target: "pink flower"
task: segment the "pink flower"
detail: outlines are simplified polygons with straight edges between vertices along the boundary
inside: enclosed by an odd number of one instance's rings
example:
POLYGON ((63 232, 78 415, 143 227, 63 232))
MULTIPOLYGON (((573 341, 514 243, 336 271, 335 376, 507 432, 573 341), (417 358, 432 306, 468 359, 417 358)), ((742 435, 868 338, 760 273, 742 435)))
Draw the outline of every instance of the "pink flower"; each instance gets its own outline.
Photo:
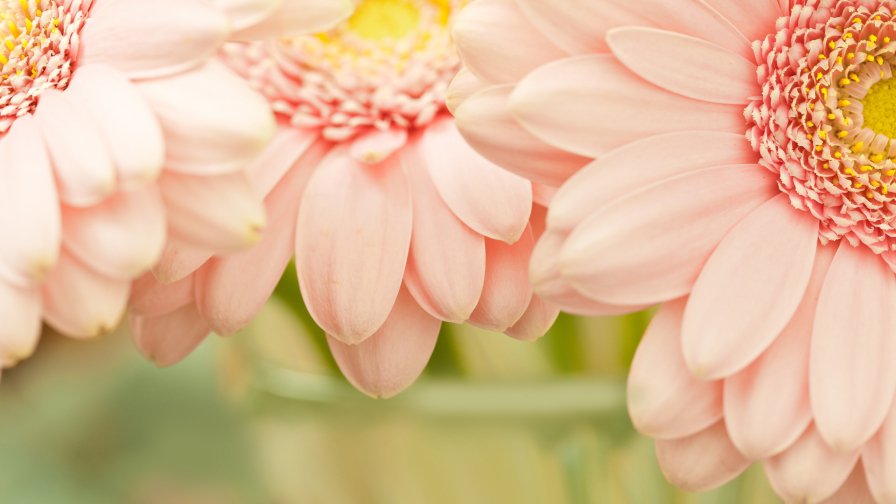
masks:
POLYGON ((896 2, 889 0, 618 0, 483 0, 470 5, 455 26, 467 70, 452 87, 458 124, 466 137, 486 156, 535 180, 560 183, 574 173, 552 200, 545 234, 534 251, 533 278, 538 293, 574 312, 610 313, 663 304, 635 358, 629 385, 629 408, 636 427, 657 439, 657 454, 669 479, 688 489, 707 489, 729 480, 754 461, 762 462, 777 492, 787 501, 880 502, 896 500, 896 333, 896 219, 893 190, 896 173, 896 79, 896 2))
POLYGON ((459 2, 419 0, 365 0, 348 22, 320 36, 297 37, 261 44, 228 46, 223 58, 267 96, 279 116, 279 135, 251 168, 254 181, 265 195, 271 226, 260 246, 244 254, 196 261, 184 258, 178 283, 163 285, 147 278, 135 305, 134 333, 140 349, 160 365, 173 364, 192 350, 210 330, 229 335, 246 325, 266 301, 294 254, 304 300, 316 322, 326 331, 336 360, 350 381, 369 395, 386 397, 403 390, 422 372, 433 350, 442 322, 466 322, 524 339, 538 338, 553 322, 558 312, 534 296, 527 279, 527 266, 536 235, 540 233, 537 216, 530 222, 533 206, 533 184, 486 161, 465 144, 445 109, 445 91, 459 64, 447 26, 459 2))
MULTIPOLYGON (((0 228, 4 237, 0 246, 0 366, 10 366, 34 352, 43 320, 66 335, 82 338, 98 336, 115 328, 126 307, 131 281, 148 271, 162 254, 166 239, 217 252, 243 249, 257 241, 265 220, 262 206, 242 171, 273 133, 273 120, 266 102, 224 66, 210 59, 228 37, 243 37, 275 30, 267 16, 273 9, 300 8, 306 1, 276 2, 173 0, 5 0, 0 8, 0 65, 0 174, 0 228), (235 201, 222 204, 215 191, 227 191, 235 201)), ((317 10, 320 17, 339 18, 333 6, 317 10)))

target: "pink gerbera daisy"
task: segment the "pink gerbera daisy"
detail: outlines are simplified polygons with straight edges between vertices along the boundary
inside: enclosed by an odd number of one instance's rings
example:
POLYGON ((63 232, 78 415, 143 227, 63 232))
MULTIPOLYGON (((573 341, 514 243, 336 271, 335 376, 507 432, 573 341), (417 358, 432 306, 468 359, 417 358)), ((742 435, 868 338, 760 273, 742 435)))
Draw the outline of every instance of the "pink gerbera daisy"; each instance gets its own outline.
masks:
POLYGON ((267 103, 212 56, 228 37, 244 38, 279 31, 268 17, 275 12, 312 6, 316 18, 309 29, 317 29, 327 17, 332 23, 348 13, 346 6, 322 0, 323 8, 307 0, 253 2, 177 0, 0 0, 0 171, 2 178, 0 205, 0 321, 0 366, 11 366, 34 351, 43 320, 62 333, 80 338, 98 336, 114 328, 125 310, 132 280, 148 271, 161 256, 167 238, 216 252, 239 250, 257 241, 265 223, 264 209, 242 172, 273 132, 273 120, 267 103), (228 191, 234 202, 212 205, 218 191, 228 191))
POLYGON ((551 203, 546 232, 535 251, 532 269, 537 292, 576 312, 608 313, 663 303, 635 358, 629 385, 629 408, 636 427, 657 439, 658 456, 669 479, 689 489, 716 487, 741 472, 751 461, 761 461, 778 493, 787 501, 892 502, 896 495, 896 265, 896 3, 890 0, 556 0, 484 0, 471 5, 457 25, 458 43, 468 70, 453 87, 463 102, 455 107, 462 131, 482 153, 510 168, 523 167, 531 178, 560 182, 576 171, 583 159, 597 159, 566 182, 551 203))
POLYGON ((206 261, 197 272, 167 286, 148 279, 135 306, 134 334, 140 348, 158 364, 170 364, 185 356, 210 330, 229 335, 247 324, 270 295, 294 254, 303 298, 314 320, 329 334, 329 344, 342 370, 357 387, 374 396, 391 396, 409 385, 421 372, 432 353, 442 322, 466 322, 526 339, 541 336, 558 314, 534 295, 527 279, 527 265, 538 229, 537 218, 529 225, 533 207, 533 184, 486 161, 465 144, 446 111, 446 88, 460 65, 447 26, 461 2, 451 0, 363 0, 350 20, 335 29, 315 36, 283 38, 275 42, 227 46, 222 58, 268 97, 278 116, 279 134, 250 170, 266 200, 272 226, 260 246, 248 253, 206 261))

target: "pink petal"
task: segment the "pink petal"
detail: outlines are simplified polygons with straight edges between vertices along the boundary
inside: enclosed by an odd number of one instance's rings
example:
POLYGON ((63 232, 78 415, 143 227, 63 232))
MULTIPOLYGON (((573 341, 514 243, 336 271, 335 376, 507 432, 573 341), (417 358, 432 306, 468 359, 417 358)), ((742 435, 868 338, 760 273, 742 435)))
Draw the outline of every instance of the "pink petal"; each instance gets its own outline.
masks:
POLYGON ((317 132, 302 130, 294 128, 278 128, 277 132, 266 148, 246 169, 252 182, 259 194, 268 195, 292 169, 297 168, 300 159, 305 170, 312 170, 331 146, 329 142, 322 140, 317 132))
POLYGON ((646 332, 633 360, 627 386, 628 410, 633 423, 638 431, 651 437, 663 439, 674 439, 693 435, 717 423, 722 417, 722 382, 701 381, 695 378, 686 367, 681 349, 681 325, 686 299, 665 303, 654 318, 646 332))
MULTIPOLYGON (((838 491, 822 504, 840 504, 844 503, 855 504, 875 504, 875 499, 872 495, 866 476, 866 471, 861 462, 858 462, 852 473, 838 491)), ((882 503, 888 501, 878 501, 882 503)))
POLYGON ((20 288, 0 281, 0 318, 3 322, 0 328, 0 367, 10 367, 32 355, 37 345, 41 332, 41 300, 38 290, 20 288))
POLYGON ((743 134, 744 129, 743 106, 710 103, 691 99, 665 91, 645 81, 630 71, 611 55, 587 55, 560 60, 543 66, 526 76, 518 85, 509 100, 513 115, 532 133, 540 139, 556 147, 587 157, 598 157, 608 151, 640 138, 666 132, 683 131, 723 131, 743 134))
POLYGON ((500 166, 529 180, 554 186, 559 186, 574 173, 587 164, 589 159, 569 153, 546 144, 521 127, 519 123, 511 116, 507 106, 509 95, 514 88, 510 86, 493 86, 476 93, 470 97, 455 110, 456 124, 461 133, 471 146, 486 158, 500 166))
POLYGON ((784 452, 765 463, 765 470, 769 480, 778 495, 788 502, 819 502, 831 496, 846 480, 858 460, 858 452, 836 452, 826 444, 814 426, 810 426, 799 440, 784 452))
POLYGON ((499 332, 506 331, 517 323, 525 314, 533 296, 533 291, 528 279, 528 265, 534 243, 531 231, 526 231, 518 242, 512 245, 486 238, 486 270, 485 283, 479 303, 468 321, 478 327, 499 332))
POLYGON ((442 320, 461 323, 468 319, 478 304, 484 286, 486 269, 486 250, 483 238, 460 221, 445 204, 439 195, 426 168, 410 156, 406 156, 406 170, 414 197, 413 204, 413 225, 410 254, 405 275, 405 284, 418 303, 431 315, 442 320))
POLYGON ((896 324, 896 278, 883 260, 866 248, 855 248, 843 239, 827 275, 820 295, 815 319, 810 358, 810 382, 811 402, 819 432, 831 447, 839 451, 850 451, 863 445, 878 430, 890 408, 896 389, 896 342, 891 331, 896 324))
POLYGON ((168 78, 140 82, 140 87, 156 114, 164 132, 167 169, 190 174, 220 174, 241 170, 261 152, 274 133, 275 123, 269 104, 262 96, 251 90, 247 83, 219 62, 211 62, 199 68, 168 78))
POLYGON ((351 0, 282 0, 277 8, 261 22, 245 28, 241 28, 231 36, 236 40, 246 41, 273 38, 284 35, 295 35, 322 32, 334 26, 349 17, 355 7, 351 0))
POLYGON ((150 270, 162 255, 166 237, 165 209, 157 188, 152 185, 129 191, 120 191, 98 205, 86 208, 66 207, 62 213, 65 224, 63 237, 65 245, 70 252, 95 271, 111 278, 130 280, 150 270))
POLYGON ((809 354, 814 316, 819 294, 836 247, 829 246, 820 249, 814 261, 814 270, 807 290, 792 319, 768 350, 764 353, 744 371, 725 380, 725 396, 724 400, 726 424, 733 442, 746 457, 752 460, 766 459, 780 452, 795 442, 811 421, 812 415, 809 399, 809 354))
POLYGON ((98 64, 78 67, 66 92, 72 95, 74 100, 83 104, 95 123, 123 183, 133 185, 155 180, 162 168, 165 155, 165 147, 161 127, 146 100, 126 77, 107 65, 98 64))
POLYGON ((891 408, 883 425, 875 437, 867 443, 863 451, 862 458, 867 475, 868 484, 877 501, 889 503, 896 502, 896 464, 896 403, 891 408))
POLYGON ((190 275, 176 282, 168 284, 161 283, 151 274, 147 274, 133 282, 130 300, 130 308, 134 314, 145 317, 155 317, 172 312, 194 302, 194 276, 190 275))
POLYGON ((153 269, 153 274, 160 283, 170 284, 183 279, 197 270, 212 256, 212 252, 169 237, 161 258, 158 263, 153 269))
POLYGON ((434 349, 441 325, 440 321, 430 316, 416 304, 408 292, 402 289, 386 322, 370 337, 358 345, 349 345, 329 335, 328 342, 334 357, 348 380, 362 392, 376 398, 388 398, 396 395, 412 384, 423 371, 434 349))
POLYGON ((130 78, 154 78, 172 75, 200 65, 211 57, 223 42, 228 32, 228 20, 221 11, 201 0, 155 0, 148 2, 141 0, 100 1, 91 11, 89 19, 81 33, 81 47, 80 64, 84 66, 95 63, 105 63, 125 73, 130 78))
POLYGON ((294 252, 297 213, 301 197, 312 171, 311 167, 303 164, 310 160, 304 159, 284 177, 265 201, 270 223, 258 245, 244 252, 230 256, 213 259, 201 269, 197 276, 197 305, 199 311, 213 331, 222 335, 233 334, 248 325, 273 292, 294 252))
POLYGON ((716 166, 757 163, 759 158, 742 133, 706 132, 677 132, 640 139, 606 154, 577 173, 561 188, 551 202, 548 220, 550 228, 570 230, 593 213, 619 197, 643 189, 646 180, 655 183, 686 173, 716 166))
POLYGON ((682 333, 685 360, 693 373, 704 379, 718 379, 730 376, 747 366, 767 348, 787 325, 804 296, 811 276, 818 243, 819 221, 807 212, 798 211, 791 206, 788 194, 782 194, 770 200, 740 221, 720 243, 704 266, 693 288, 685 315, 682 333))
POLYGON ((209 330, 193 304, 189 304, 173 312, 156 317, 145 317, 137 316, 131 318, 131 331, 134 342, 140 352, 159 367, 167 367, 178 363, 188 356, 209 335, 209 330))
POLYGON ((63 253, 56 267, 50 274, 43 288, 44 316, 47 322, 56 330, 71 337, 78 338, 92 338, 108 334, 116 328, 124 315, 130 290, 129 282, 107 278, 91 270, 67 253, 63 253))
POLYGON ((664 475, 673 484, 687 491, 703 491, 718 487, 731 480, 742 472, 749 466, 749 462, 739 454, 728 438, 723 422, 719 422, 707 429, 689 437, 671 440, 660 440, 656 442, 656 454, 664 475))
POLYGON ((447 91, 446 100, 446 105, 450 111, 454 112, 464 101, 477 92, 488 87, 488 83, 479 79, 468 68, 462 67, 452 81, 447 91))
POLYGON ((395 128, 386 130, 374 130, 360 136, 351 143, 349 151, 350 155, 358 162, 373 165, 379 164, 406 145, 408 141, 408 134, 406 129, 400 128, 395 128))
POLYGON ((439 195, 457 216, 473 230, 487 237, 511 243, 518 240, 528 224, 532 206, 532 187, 530 182, 491 163, 472 150, 463 139, 450 118, 428 125, 418 146, 418 154, 431 176, 439 195))
POLYGON ((729 21, 749 40, 763 39, 766 35, 776 32, 775 25, 778 18, 788 13, 789 8, 782 8, 778 0, 754 0, 747 2, 740 0, 704 0, 707 4, 716 10, 729 21))
POLYGON ((607 35, 607 41, 613 53, 623 65, 645 80, 672 92, 701 101, 745 106, 750 98, 759 94, 755 62, 709 41, 669 31, 637 27, 625 27, 611 30, 607 35))
POLYGON ((0 274, 17 284, 25 286, 41 281, 57 261, 61 239, 61 216, 56 188, 48 157, 36 123, 30 116, 24 116, 15 121, 6 136, 0 143, 0 196, 0 230, 6 238, 0 241, 0 274))
POLYGON ((611 304, 626 305, 646 305, 677 298, 689 293, 710 254, 731 228, 745 216, 778 193, 774 180, 767 170, 757 165, 740 165, 715 167, 684 174, 655 184, 611 203, 584 221, 572 232, 563 249, 561 258, 564 277, 586 296, 611 304))
POLYGON ((412 211, 408 183, 397 158, 391 158, 379 166, 371 167, 355 162, 344 147, 338 147, 321 162, 311 179, 300 207, 296 240, 296 261, 301 289, 310 312, 318 324, 334 337, 349 344, 356 344, 373 335, 386 320, 400 288, 409 250, 412 222, 412 211))
POLYGON ((554 324, 560 313, 559 308, 549 303, 537 295, 534 294, 526 311, 523 315, 512 327, 505 331, 505 334, 521 341, 534 341, 540 338, 546 334, 554 324))
POLYGON ((89 206, 98 203, 113 192, 116 186, 116 174, 108 149, 94 121, 80 103, 76 102, 67 94, 52 89, 41 93, 40 102, 35 115, 38 120, 55 172, 62 200, 71 205, 78 206, 89 206))
POLYGON ((233 29, 238 30, 256 24, 269 17, 284 0, 212 0, 213 4, 226 13, 230 21, 230 25, 233 29))
POLYGON ((158 182, 169 218, 170 235, 178 240, 218 252, 233 252, 245 249, 259 242, 266 225, 265 210, 261 199, 244 174, 240 172, 214 176, 198 176, 165 172, 158 182))

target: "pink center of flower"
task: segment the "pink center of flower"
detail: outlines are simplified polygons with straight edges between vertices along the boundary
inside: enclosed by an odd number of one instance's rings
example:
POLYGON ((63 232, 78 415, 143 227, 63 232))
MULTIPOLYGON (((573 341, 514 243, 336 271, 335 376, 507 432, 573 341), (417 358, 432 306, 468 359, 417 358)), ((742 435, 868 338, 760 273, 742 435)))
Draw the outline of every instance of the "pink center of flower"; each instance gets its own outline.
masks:
POLYGON ((77 58, 79 47, 79 34, 88 16, 93 0, 0 0, 0 36, 2 40, 0 47, 0 62, 3 66, 0 72, 0 134, 5 134, 16 118, 33 112, 41 94, 48 89, 64 89, 68 86, 77 58))
POLYGON ((445 107, 445 91, 459 64, 448 28, 449 18, 463 0, 361 0, 353 17, 328 33, 283 39, 276 42, 245 45, 231 45, 225 49, 225 61, 250 80, 254 87, 267 96, 282 121, 299 128, 319 128, 323 136, 332 141, 344 141, 368 130, 393 128, 412 129, 429 124, 445 107))
POLYGON ((761 158, 761 164, 779 175, 779 188, 789 195, 794 206, 809 212, 822 222, 821 241, 827 242, 845 238, 854 244, 863 243, 876 253, 888 256, 896 249, 896 87, 896 21, 894 0, 809 0, 795 5, 790 15, 779 19, 776 32, 753 44, 763 94, 747 107, 746 115, 752 127, 748 135, 761 158))

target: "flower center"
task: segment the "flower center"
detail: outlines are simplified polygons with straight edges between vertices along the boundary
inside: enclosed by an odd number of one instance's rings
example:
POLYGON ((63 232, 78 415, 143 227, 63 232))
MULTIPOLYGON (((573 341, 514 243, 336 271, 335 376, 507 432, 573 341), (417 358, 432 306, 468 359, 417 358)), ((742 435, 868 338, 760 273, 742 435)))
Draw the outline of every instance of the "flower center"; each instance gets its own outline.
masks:
POLYGON ((863 117, 864 123, 869 129, 890 139, 896 139, 896 78, 890 78, 876 83, 872 86, 865 97, 861 102, 863 109, 863 117))
POLYGON ((77 58, 79 47, 78 35, 88 16, 93 0, 0 0, 0 65, 0 134, 6 133, 16 118, 33 112, 41 93, 48 89, 64 89, 68 86, 77 58))
POLYGON ((227 46, 224 51, 224 59, 230 66, 249 79, 253 86, 268 97, 283 123, 302 128, 318 128, 324 137, 333 141, 345 141, 372 129, 412 129, 426 125, 445 109, 445 91, 460 64, 448 28, 450 17, 465 0, 361 0, 352 18, 328 32, 310 36, 287 38, 273 43, 227 46))

